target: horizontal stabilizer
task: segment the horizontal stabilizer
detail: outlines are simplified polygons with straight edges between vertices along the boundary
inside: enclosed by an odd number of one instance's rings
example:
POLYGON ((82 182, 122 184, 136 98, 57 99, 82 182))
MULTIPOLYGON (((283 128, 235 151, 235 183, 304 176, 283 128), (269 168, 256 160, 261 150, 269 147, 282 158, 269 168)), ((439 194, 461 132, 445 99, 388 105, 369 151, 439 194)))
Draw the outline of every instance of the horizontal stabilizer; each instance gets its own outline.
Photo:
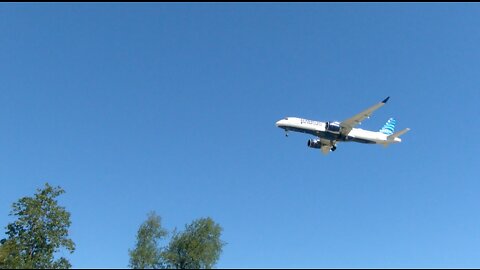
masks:
POLYGON ((387 139, 389 140, 393 140, 398 137, 402 135, 410 130, 410 128, 406 128, 393 134, 388 136, 387 139))

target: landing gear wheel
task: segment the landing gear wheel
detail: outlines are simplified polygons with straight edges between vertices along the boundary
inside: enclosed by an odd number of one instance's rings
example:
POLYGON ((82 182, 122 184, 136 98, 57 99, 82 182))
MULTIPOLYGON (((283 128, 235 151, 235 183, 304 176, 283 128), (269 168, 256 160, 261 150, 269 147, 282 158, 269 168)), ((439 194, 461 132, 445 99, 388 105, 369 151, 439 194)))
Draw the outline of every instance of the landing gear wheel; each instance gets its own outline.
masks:
POLYGON ((336 146, 332 146, 331 150, 332 152, 336 150, 336 146))

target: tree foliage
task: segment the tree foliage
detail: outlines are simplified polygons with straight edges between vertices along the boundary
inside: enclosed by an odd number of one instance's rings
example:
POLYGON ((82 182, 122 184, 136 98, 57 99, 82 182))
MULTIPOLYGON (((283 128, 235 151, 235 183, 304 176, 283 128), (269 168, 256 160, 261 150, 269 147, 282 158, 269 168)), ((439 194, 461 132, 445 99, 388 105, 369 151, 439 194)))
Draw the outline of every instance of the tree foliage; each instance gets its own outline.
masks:
POLYGON ((54 256, 56 252, 63 248, 67 250, 72 254, 75 249, 75 244, 68 236, 68 229, 71 224, 70 217, 70 213, 66 211, 64 207, 59 206, 56 198, 65 192, 59 187, 53 187, 46 183, 44 189, 37 189, 37 193, 32 197, 24 197, 13 203, 10 215, 18 218, 15 221, 7 225, 6 230, 7 238, 0 241, 0 268, 38 268, 42 269, 49 268, 53 269, 64 268, 70 268, 71 265, 67 259, 63 257, 55 260, 54 256))
POLYGON ((222 229, 220 225, 216 224, 211 218, 202 218, 194 221, 190 224, 186 226, 185 231, 179 233, 175 232, 166 251, 162 255, 168 268, 185 269, 210 269, 216 264, 222 251, 222 249, 225 244, 220 238, 222 229))
POLYGON ((202 218, 194 221, 185 227, 185 231, 181 232, 174 231, 167 247, 159 247, 159 240, 166 236, 167 232, 161 228, 159 217, 152 212, 146 221, 140 226, 137 235, 137 242, 134 250, 129 250, 130 258, 130 267, 139 269, 156 268, 179 269, 208 269, 213 267, 217 262, 225 244, 220 239, 222 228, 210 218, 202 218))
POLYGON ((159 241, 167 235, 167 231, 162 228, 161 223, 161 218, 153 212, 150 212, 147 221, 142 223, 137 233, 137 242, 134 250, 129 250, 130 260, 130 267, 136 269, 153 269, 164 268, 161 256, 162 249, 159 246, 159 241))

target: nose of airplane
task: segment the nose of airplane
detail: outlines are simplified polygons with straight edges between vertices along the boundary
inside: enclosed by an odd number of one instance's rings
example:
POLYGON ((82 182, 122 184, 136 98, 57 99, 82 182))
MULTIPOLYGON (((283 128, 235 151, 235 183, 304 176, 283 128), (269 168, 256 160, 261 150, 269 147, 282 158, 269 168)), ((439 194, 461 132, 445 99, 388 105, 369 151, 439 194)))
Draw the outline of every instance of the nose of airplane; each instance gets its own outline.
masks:
POLYGON ((278 121, 277 120, 276 125, 277 127, 281 127, 284 126, 284 121, 286 120, 282 119, 278 121))

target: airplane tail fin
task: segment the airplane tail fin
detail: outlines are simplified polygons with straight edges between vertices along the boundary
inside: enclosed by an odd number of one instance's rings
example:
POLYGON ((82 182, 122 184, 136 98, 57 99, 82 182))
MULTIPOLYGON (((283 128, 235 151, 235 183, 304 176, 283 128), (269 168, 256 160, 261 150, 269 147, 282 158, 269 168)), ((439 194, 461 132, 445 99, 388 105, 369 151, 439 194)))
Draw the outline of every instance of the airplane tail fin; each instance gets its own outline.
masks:
POLYGON ((390 118, 385 124, 379 131, 380 132, 389 136, 393 134, 394 133, 395 123, 396 125, 396 120, 394 118, 390 118))

